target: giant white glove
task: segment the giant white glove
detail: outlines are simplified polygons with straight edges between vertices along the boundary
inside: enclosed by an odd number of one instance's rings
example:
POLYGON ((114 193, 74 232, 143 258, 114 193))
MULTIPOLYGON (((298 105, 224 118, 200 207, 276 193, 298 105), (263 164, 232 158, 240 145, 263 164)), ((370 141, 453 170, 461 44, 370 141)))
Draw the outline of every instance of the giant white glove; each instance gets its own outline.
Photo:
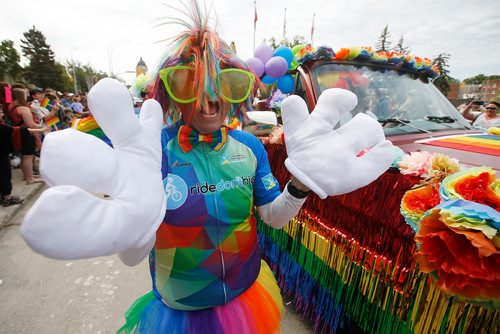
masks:
POLYGON ((143 104, 139 121, 135 118, 131 96, 127 89, 118 81, 107 78, 98 82, 89 93, 88 100, 90 110, 98 123, 112 142, 114 150, 96 137, 71 129, 51 133, 45 138, 42 148, 40 166, 41 175, 50 188, 43 193, 26 215, 21 228, 22 236, 34 251, 52 258, 63 259, 73 259, 109 255, 130 249, 143 247, 152 241, 165 213, 166 203, 161 174, 161 143, 162 109, 156 100, 148 100, 143 104))
POLYGON ((336 88, 324 91, 319 98, 314 110, 310 115, 304 101, 299 96, 291 96, 285 99, 282 104, 282 113, 285 141, 288 157, 285 164, 290 173, 310 189, 323 199, 330 195, 338 195, 350 192, 371 183, 390 167, 395 155, 392 143, 386 140, 381 126, 376 120, 364 114, 359 114, 343 126, 336 130, 333 129, 342 116, 354 109, 357 103, 357 97, 350 91, 336 88), (364 155, 357 157, 363 149, 370 149, 364 155))

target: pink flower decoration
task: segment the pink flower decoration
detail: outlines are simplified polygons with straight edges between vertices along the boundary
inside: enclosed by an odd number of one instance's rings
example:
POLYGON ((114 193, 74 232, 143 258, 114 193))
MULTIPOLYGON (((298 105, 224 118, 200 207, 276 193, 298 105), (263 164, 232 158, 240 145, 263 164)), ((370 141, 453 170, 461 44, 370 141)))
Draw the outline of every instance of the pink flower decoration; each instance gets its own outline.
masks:
POLYGON ((419 176, 425 178, 429 177, 429 172, 432 166, 432 160, 433 154, 424 150, 423 152, 411 152, 410 154, 406 154, 403 158, 399 163, 401 173, 403 174, 419 176))

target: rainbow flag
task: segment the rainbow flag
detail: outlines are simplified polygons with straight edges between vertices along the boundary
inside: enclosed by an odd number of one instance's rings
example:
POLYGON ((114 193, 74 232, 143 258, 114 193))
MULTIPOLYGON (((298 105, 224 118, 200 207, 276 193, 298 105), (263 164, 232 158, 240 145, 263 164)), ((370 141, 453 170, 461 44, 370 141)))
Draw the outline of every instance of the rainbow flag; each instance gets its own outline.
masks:
POLYGON ((75 129, 82 132, 92 135, 104 141, 108 145, 112 146, 110 139, 106 135, 92 116, 90 116, 81 119, 79 118, 74 119, 71 125, 71 128, 75 129))
POLYGON ((55 126, 60 123, 60 119, 56 116, 54 116, 48 119, 45 119, 45 122, 48 127, 52 127, 55 126))
POLYGON ((462 136, 450 137, 438 139, 427 141, 428 140, 418 142, 420 143, 428 145, 443 147, 485 154, 490 155, 496 156, 500 156, 500 136, 490 135, 468 135, 466 136, 462 136))
POLYGON ((53 108, 55 104, 55 101, 48 98, 44 98, 41 103, 40 106, 46 109, 50 112, 53 108))

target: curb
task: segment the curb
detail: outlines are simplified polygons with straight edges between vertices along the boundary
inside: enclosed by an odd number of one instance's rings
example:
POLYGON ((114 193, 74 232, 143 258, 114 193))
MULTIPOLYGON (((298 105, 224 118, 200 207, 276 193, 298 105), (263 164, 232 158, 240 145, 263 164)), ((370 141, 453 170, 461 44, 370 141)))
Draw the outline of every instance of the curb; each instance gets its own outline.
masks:
POLYGON ((20 170, 15 168, 16 169, 12 169, 12 179, 13 189, 12 194, 21 197, 24 201, 19 205, 13 205, 8 207, 4 207, 0 205, 0 230, 9 225, 10 223, 17 214, 28 205, 31 206, 33 203, 34 198, 36 198, 47 186, 43 183, 28 185, 27 186, 23 180, 22 182, 22 174, 20 170))

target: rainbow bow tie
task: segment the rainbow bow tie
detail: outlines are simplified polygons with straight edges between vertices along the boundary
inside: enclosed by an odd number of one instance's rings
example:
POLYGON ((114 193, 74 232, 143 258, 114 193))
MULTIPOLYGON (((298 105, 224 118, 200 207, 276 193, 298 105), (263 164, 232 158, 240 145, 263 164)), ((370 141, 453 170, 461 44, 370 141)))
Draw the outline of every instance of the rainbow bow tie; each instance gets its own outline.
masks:
POLYGON ((216 131, 212 133, 208 134, 201 134, 196 131, 188 126, 183 125, 179 128, 178 137, 178 142, 182 150, 186 153, 193 149, 195 145, 200 142, 204 142, 208 144, 213 150, 217 151, 221 149, 227 140, 228 136, 228 127, 223 127, 216 131))

